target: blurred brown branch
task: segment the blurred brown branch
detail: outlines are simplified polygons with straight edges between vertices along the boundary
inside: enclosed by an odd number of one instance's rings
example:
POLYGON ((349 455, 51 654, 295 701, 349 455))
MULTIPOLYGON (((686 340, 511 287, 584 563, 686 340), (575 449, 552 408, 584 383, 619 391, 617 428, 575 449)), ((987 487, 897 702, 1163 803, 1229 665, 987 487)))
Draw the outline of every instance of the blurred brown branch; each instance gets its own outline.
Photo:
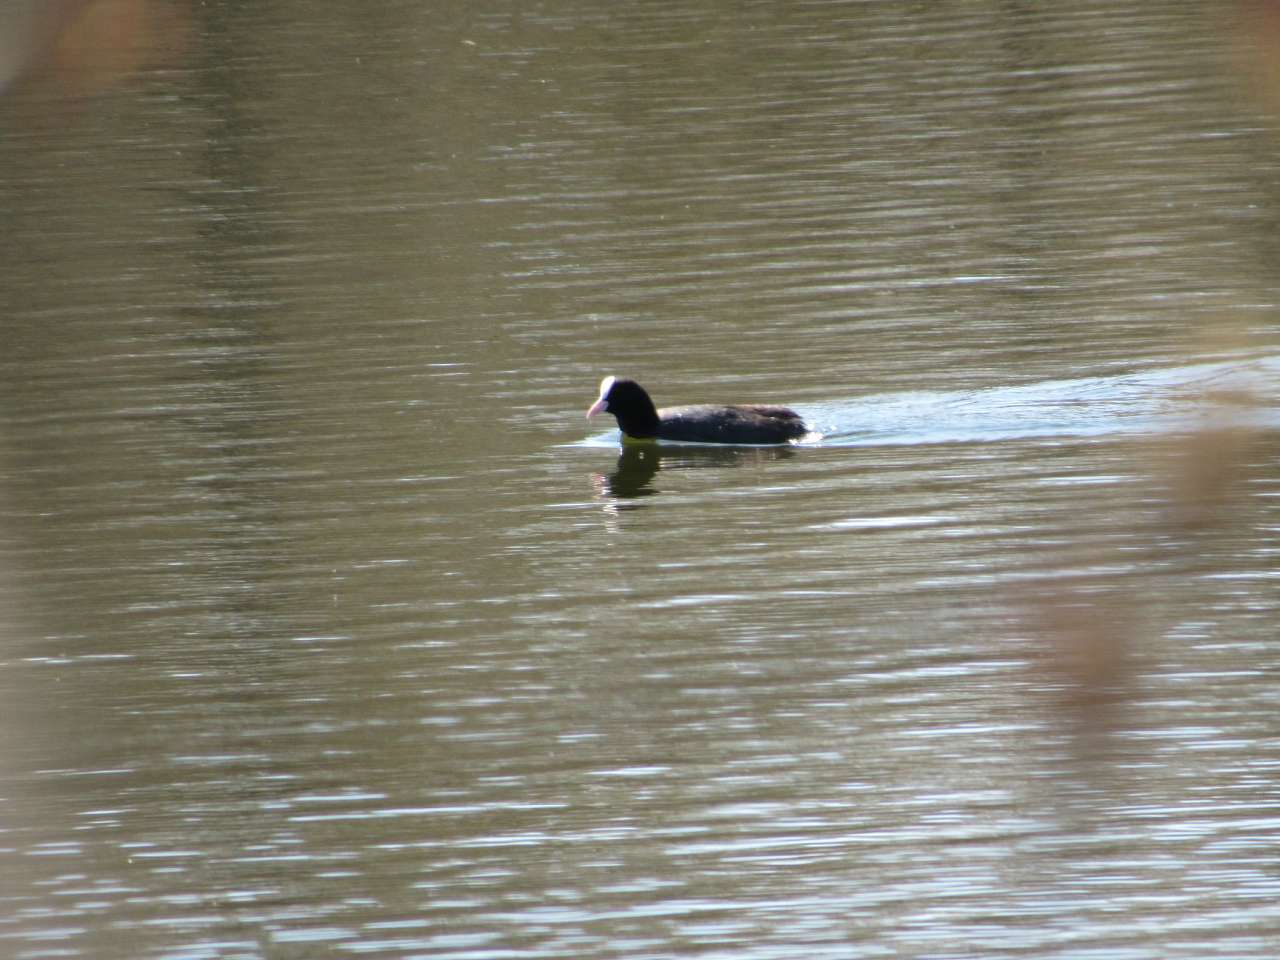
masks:
POLYGON ((180 49, 185 32, 185 16, 178 5, 159 4, 152 0, 10 0, 0 23, 0 94, 21 82, 48 83, 70 96, 92 94, 131 74, 157 52, 180 49))

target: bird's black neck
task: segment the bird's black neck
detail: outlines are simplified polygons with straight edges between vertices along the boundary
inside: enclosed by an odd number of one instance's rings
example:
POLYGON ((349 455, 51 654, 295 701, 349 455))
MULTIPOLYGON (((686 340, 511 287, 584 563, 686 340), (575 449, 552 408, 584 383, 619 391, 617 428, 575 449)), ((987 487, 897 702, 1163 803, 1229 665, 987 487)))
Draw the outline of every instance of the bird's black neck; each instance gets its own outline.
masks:
POLYGON ((642 396, 630 398, 625 409, 614 414, 621 430, 627 436, 639 439, 650 439, 657 436, 660 422, 658 412, 647 394, 642 396))

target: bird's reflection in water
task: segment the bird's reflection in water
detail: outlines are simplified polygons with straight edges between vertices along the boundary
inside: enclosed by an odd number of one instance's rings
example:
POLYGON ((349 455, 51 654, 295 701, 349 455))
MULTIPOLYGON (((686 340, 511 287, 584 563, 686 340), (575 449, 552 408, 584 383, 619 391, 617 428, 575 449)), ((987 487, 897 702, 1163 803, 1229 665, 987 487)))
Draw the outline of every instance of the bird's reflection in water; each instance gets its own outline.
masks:
POLYGON ((656 444, 630 445, 623 446, 614 471, 608 474, 594 473, 590 481, 598 497, 607 500, 607 510, 618 511, 637 508, 643 504, 639 501, 660 492, 653 480, 661 470, 731 467, 789 458, 795 455, 795 450, 788 446, 753 447, 717 446, 663 446, 656 444))

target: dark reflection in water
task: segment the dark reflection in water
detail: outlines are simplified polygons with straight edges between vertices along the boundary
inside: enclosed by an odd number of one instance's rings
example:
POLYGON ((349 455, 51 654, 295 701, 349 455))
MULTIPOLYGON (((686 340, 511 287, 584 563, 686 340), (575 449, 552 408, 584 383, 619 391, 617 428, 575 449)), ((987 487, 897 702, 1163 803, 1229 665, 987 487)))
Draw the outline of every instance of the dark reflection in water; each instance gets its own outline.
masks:
POLYGON ((623 499, 631 499, 651 496, 658 492, 651 482, 661 467, 662 454, 658 446, 640 447, 624 445, 618 457, 615 470, 608 474, 594 473, 591 478, 593 487, 599 496, 623 499))
POLYGON ((626 500, 652 496, 659 491, 653 480, 660 471, 668 471, 713 468, 729 468, 751 463, 757 464, 788 459, 796 455, 796 450, 790 446, 756 447, 675 446, 623 444, 613 471, 608 474, 592 474, 592 485, 598 495, 626 500))

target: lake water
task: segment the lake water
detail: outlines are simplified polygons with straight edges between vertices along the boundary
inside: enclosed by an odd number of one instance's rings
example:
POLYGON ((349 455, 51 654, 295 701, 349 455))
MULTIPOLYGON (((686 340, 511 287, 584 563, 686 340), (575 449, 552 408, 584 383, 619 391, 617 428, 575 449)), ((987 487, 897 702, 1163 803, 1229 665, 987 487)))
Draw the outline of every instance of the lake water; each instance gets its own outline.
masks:
POLYGON ((17 7, 0 50, 0 291, 0 810, 0 956, 19 958, 853 958, 1273 958, 1280 949, 1280 481, 1277 231, 1280 90, 1270 82, 1280 31, 1268 5, 1083 1, 1066 5, 936 2, 541 4, 67 2, 17 7), (664 404, 748 400, 794 404, 822 436, 785 448, 620 448, 611 422, 583 420, 604 374, 636 377, 664 404))

